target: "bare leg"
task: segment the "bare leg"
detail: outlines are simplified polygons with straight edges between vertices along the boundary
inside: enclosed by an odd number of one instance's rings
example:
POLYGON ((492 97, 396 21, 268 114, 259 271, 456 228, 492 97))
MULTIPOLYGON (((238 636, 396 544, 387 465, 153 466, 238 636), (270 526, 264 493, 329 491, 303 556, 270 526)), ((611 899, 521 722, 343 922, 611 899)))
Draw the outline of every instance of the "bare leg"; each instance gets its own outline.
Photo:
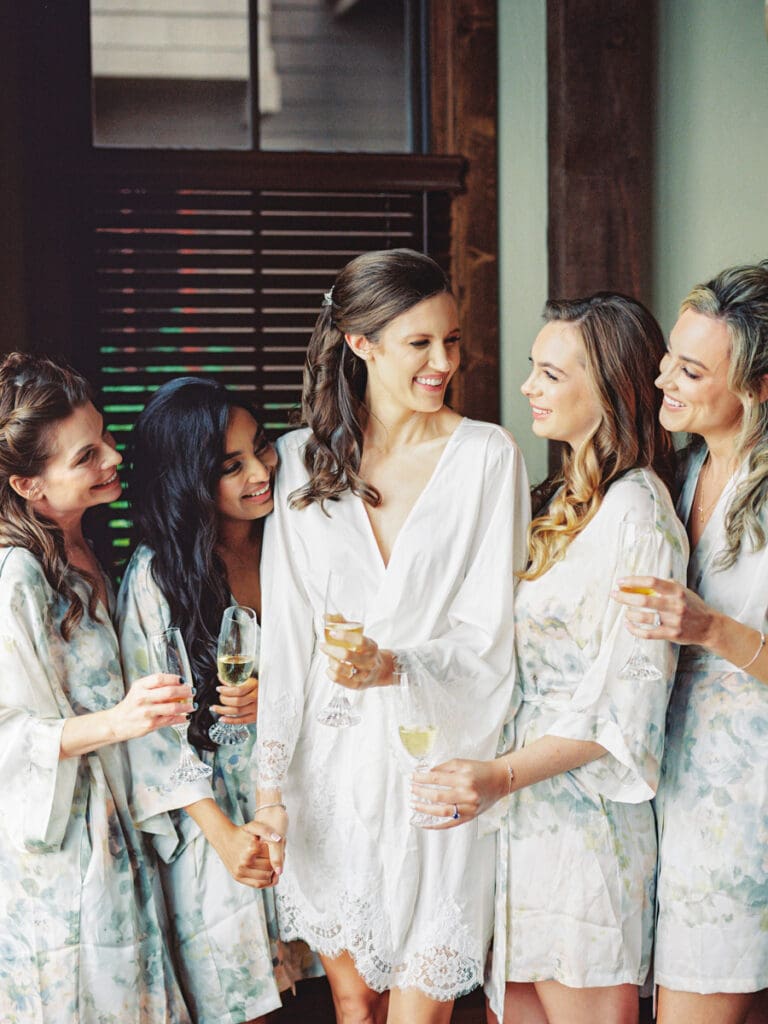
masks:
POLYGON ((453 1000, 443 1002, 432 999, 417 989, 397 989, 393 988, 390 992, 389 1013, 387 1017, 387 1024, 449 1024, 453 1007, 453 1000))
MULTIPOLYGON (((519 983, 509 982, 506 984, 503 1015, 503 1024, 549 1024, 548 1020, 536 991, 535 986, 531 983, 519 983)), ((486 1001, 486 1014, 487 1024, 500 1024, 497 1018, 486 1001)))
MULTIPOLYGON (((534 984, 549 1024, 594 1024, 598 1021, 602 1024, 638 1024, 639 1010, 639 994, 637 986, 627 984, 613 986, 576 989, 551 980, 534 984)), ((684 1020, 689 1024, 689 1020, 680 1017, 677 1024, 684 1020)))
POLYGON ((346 952, 335 958, 320 956, 331 988, 336 1016, 338 1024, 385 1024, 387 1016, 388 993, 377 993, 368 987, 357 971, 350 954, 346 952))
POLYGON ((753 1005, 757 1003, 758 993, 719 993, 704 995, 671 990, 659 985, 657 1024, 676 1024, 683 1021, 687 1024, 744 1024, 753 1005))

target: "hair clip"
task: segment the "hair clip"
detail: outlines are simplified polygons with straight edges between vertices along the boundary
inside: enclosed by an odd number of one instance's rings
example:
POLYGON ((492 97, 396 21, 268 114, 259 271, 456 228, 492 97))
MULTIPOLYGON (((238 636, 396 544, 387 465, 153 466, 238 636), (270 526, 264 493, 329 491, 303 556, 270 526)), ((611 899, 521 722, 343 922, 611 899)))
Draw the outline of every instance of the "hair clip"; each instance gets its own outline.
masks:
POLYGON ((322 303, 323 307, 331 307, 333 304, 333 287, 324 293, 322 303))

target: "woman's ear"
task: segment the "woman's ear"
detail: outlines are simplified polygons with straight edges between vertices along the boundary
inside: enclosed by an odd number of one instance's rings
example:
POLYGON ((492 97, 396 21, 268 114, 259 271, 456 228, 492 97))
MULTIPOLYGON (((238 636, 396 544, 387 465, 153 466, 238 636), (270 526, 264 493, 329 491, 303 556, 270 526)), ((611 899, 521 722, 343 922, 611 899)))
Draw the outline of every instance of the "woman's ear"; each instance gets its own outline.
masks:
POLYGON ((764 374, 760 379, 758 391, 758 401, 762 403, 768 400, 768 374, 764 374))
POLYGON ((42 493, 37 477, 30 478, 14 474, 9 477, 9 483, 12 489, 21 497, 26 500, 34 501, 41 497, 42 493))
POLYGON ((366 360, 370 357, 374 347, 365 335, 344 334, 345 341, 354 354, 360 358, 366 360))

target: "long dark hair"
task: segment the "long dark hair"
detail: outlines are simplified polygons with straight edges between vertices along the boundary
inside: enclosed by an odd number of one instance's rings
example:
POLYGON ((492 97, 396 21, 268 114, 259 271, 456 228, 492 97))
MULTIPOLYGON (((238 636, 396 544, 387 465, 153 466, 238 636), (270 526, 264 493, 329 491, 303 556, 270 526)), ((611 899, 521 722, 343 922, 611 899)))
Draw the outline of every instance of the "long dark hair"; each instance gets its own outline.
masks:
POLYGON ((242 408, 257 419, 253 406, 214 380, 182 376, 159 387, 138 418, 132 436, 132 472, 130 492, 138 541, 145 543, 153 551, 152 574, 170 608, 171 624, 182 630, 196 684, 198 708, 190 719, 190 739, 200 748, 217 749, 207 732, 213 721, 209 706, 217 700, 216 644, 223 611, 232 603, 226 567, 216 550, 218 531, 216 488, 221 475, 227 429, 232 408, 242 408))
POLYGON ((616 293, 600 292, 584 299, 547 301, 544 311, 545 322, 566 322, 577 327, 585 347, 587 374, 599 399, 602 416, 595 430, 576 451, 564 447, 561 468, 533 491, 534 514, 552 499, 545 511, 534 519, 529 529, 529 566, 521 578, 536 579, 564 554, 566 547, 597 513, 609 484, 634 467, 652 467, 670 489, 674 478, 674 452, 671 436, 658 421, 662 395, 654 383, 666 346, 661 328, 647 308, 635 299, 616 293))
POLYGON ((302 419, 313 431, 305 447, 304 460, 310 478, 309 483, 291 495, 291 507, 303 508, 314 502, 336 501, 347 488, 371 505, 378 505, 381 499, 377 491, 359 476, 364 432, 368 414, 364 403, 367 375, 365 361, 357 357, 345 342, 345 334, 363 335, 374 344, 383 329, 395 318, 427 298, 451 291, 449 282, 443 270, 428 256, 409 249, 392 249, 365 253, 349 262, 338 275, 318 317, 309 343, 304 373, 302 404, 302 419))
POLYGON ((10 486, 10 476, 34 477, 43 472, 50 455, 55 425, 92 400, 88 382, 70 367, 51 359, 13 351, 0 363, 0 547, 16 546, 28 549, 40 562, 46 579, 53 590, 70 603, 60 628, 63 639, 68 642, 84 611, 82 601, 67 579, 68 572, 75 571, 90 585, 89 612, 92 618, 97 618, 97 594, 92 577, 81 569, 74 570, 67 562, 63 533, 54 522, 36 513, 32 506, 10 486))

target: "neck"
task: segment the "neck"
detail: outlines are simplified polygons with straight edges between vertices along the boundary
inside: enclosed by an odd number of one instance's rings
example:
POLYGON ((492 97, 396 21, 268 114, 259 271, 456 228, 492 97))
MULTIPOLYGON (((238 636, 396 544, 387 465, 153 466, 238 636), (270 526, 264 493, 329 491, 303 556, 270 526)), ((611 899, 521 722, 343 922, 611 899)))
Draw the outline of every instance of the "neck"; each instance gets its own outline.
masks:
POLYGON ((61 516, 52 516, 48 511, 43 512, 47 518, 51 519, 62 532, 64 540, 65 550, 75 550, 79 548, 87 547, 87 543, 84 537, 82 527, 82 512, 61 516))
POLYGON ((444 417, 445 407, 435 412, 419 412, 407 409, 384 402, 371 402, 366 395, 366 401, 369 411, 368 421, 364 433, 365 444, 386 451, 428 440, 441 433, 441 425, 444 417))
POLYGON ((731 476, 737 467, 736 444, 737 435, 733 432, 727 435, 705 436, 704 440, 707 446, 712 475, 717 478, 731 476))
POLYGON ((234 552, 250 551, 260 547, 263 530, 263 518, 255 520, 238 520, 221 518, 218 524, 217 546, 225 552, 234 552))

